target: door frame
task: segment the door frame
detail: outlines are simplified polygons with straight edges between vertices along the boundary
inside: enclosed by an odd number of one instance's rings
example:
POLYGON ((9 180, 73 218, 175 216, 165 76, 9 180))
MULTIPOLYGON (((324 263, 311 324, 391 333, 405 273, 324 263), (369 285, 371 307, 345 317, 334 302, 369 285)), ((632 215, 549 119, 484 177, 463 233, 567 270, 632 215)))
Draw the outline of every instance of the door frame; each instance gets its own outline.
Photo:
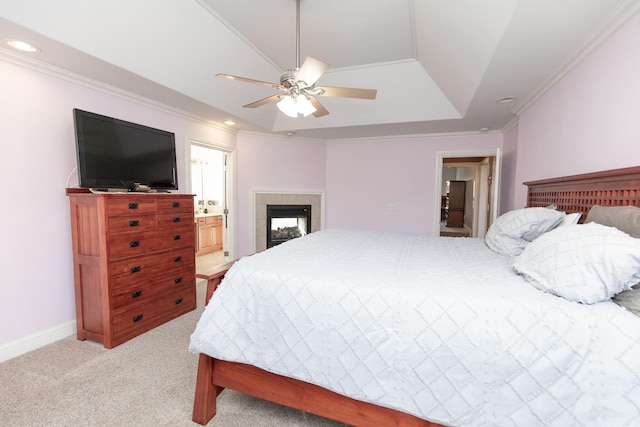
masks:
MULTIPOLYGON (((441 202, 443 162, 445 158, 486 157, 494 157, 494 167, 492 179, 492 189, 489 196, 491 209, 489 214, 491 223, 496 220, 499 203, 499 199, 501 160, 501 148, 495 148, 497 149, 481 150, 440 151, 436 152, 435 179, 435 191, 433 204, 434 208, 434 218, 432 231, 434 236, 440 236, 440 218, 441 202)), ((486 207, 478 206, 474 206, 474 217, 473 221, 474 227, 474 233, 477 233, 477 227, 478 209, 486 209, 486 207)), ((473 194, 476 199, 478 194, 473 194)))
POLYGON ((236 259, 237 255, 237 248, 236 241, 237 237, 236 228, 236 154, 235 150, 215 143, 207 140, 187 136, 187 142, 185 145, 185 156, 188 167, 186 168, 187 182, 187 192, 193 194, 191 167, 191 148, 193 144, 202 147, 217 150, 225 153, 227 158, 225 175, 226 177, 225 194, 227 214, 223 216, 223 250, 225 253, 225 261, 236 259))

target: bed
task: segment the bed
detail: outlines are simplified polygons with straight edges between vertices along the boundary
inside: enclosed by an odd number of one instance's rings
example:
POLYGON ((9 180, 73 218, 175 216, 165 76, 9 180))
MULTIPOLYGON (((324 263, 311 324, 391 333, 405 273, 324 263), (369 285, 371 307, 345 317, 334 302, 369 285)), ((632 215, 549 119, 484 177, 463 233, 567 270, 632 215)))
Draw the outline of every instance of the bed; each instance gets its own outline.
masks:
MULTIPOLYGON (((499 254, 482 239, 406 236, 351 230, 323 230, 238 261, 228 271, 222 270, 206 292, 211 299, 191 339, 190 350, 200 353, 192 420, 204 425, 215 415, 217 394, 227 388, 357 426, 520 425, 632 425, 640 416, 640 318, 621 305, 609 300, 610 293, 627 293, 640 271, 630 272, 614 290, 601 286, 591 293, 573 295, 574 288, 560 290, 586 302, 571 301, 531 284, 536 277, 524 260, 558 228, 566 213, 577 213, 583 223, 592 206, 640 206, 640 167, 524 183, 529 187, 527 213, 553 218, 554 224, 526 242, 521 254, 499 254), (423 262, 437 258, 439 266, 423 262)), ((592 223, 565 228, 575 234, 576 227, 605 227, 592 223)))

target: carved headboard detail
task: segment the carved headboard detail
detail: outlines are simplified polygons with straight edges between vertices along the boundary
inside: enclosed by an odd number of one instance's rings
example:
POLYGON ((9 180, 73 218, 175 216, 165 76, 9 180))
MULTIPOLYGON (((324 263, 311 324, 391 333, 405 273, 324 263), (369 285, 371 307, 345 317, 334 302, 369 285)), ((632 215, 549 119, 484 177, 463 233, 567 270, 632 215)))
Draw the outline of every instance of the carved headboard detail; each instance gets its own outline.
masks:
POLYGON ((640 166, 562 177, 524 182, 528 186, 527 207, 541 207, 553 204, 557 205, 557 209, 567 212, 582 212, 581 223, 585 218, 592 205, 613 206, 623 206, 628 205, 640 207, 640 166))

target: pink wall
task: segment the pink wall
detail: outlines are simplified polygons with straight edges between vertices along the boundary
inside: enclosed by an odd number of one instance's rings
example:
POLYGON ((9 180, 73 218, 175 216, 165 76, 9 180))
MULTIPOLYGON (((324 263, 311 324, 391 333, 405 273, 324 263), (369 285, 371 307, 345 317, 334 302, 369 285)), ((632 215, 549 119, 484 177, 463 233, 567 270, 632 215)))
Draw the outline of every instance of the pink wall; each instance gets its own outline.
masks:
POLYGON ((499 213, 503 213, 520 206, 516 206, 514 201, 516 184, 514 179, 515 175, 518 149, 518 126, 517 124, 504 133, 503 138, 502 163, 501 166, 501 180, 500 199, 499 204, 500 208, 499 213))
POLYGON ((525 205, 526 199, 526 187, 520 184, 524 181, 640 165, 640 15, 638 14, 601 45, 545 94, 531 107, 521 115, 519 123, 515 199, 515 206, 525 205))
POLYGON ((326 152, 325 143, 307 142, 279 136, 253 135, 240 134, 237 138, 238 171, 237 178, 237 252, 239 257, 253 253, 253 194, 254 190, 297 191, 324 191, 326 176, 326 152))
POLYGON ((36 334, 75 320, 72 259, 70 235, 69 205, 65 192, 68 177, 70 186, 77 185, 77 177, 73 171, 76 165, 72 110, 76 107, 176 132, 177 153, 180 191, 185 193, 188 188, 185 140, 191 136, 233 148, 235 143, 234 137, 226 132, 167 113, 59 78, 0 60, 0 137, 3 161, 0 170, 0 181, 2 185, 2 208, 0 212, 0 269, 2 273, 0 307, 0 345, 36 334))
POLYGON ((365 228, 383 231, 429 235, 433 233, 435 218, 433 205, 436 195, 436 154, 440 151, 475 150, 490 150, 502 147, 502 135, 478 135, 473 136, 408 138, 393 140, 379 140, 367 142, 351 142, 329 143, 327 147, 327 206, 326 227, 331 228, 365 228), (396 204, 398 210, 388 210, 388 203, 396 204))

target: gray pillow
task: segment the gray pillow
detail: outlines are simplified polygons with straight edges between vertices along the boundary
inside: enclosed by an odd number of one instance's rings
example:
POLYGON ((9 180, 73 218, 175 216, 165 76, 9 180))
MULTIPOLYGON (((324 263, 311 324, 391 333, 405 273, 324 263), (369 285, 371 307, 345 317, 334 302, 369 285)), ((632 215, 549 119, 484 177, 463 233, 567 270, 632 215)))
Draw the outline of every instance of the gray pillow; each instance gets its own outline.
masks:
POLYGON ((640 208, 633 206, 605 206, 593 205, 590 210, 584 223, 595 222, 604 225, 614 227, 636 238, 640 238, 640 208))
POLYGON ((624 307, 632 313, 639 317, 640 317, 640 285, 635 285, 631 290, 625 291, 620 293, 613 298, 614 302, 624 307))

